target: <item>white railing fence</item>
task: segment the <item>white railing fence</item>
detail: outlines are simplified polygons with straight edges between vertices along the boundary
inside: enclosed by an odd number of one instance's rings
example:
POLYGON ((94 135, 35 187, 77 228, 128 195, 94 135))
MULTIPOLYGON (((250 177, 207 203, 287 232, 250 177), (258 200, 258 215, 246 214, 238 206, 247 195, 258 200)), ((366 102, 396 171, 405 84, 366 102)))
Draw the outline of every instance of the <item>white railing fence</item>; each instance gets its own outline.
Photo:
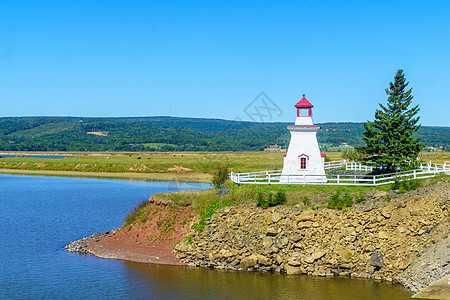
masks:
MULTIPOLYGON (((300 184, 345 185, 352 185, 375 186, 383 185, 393 183, 396 181, 431 178, 441 173, 450 174, 450 161, 443 164, 435 164, 429 163, 425 164, 421 164, 419 169, 380 175, 367 175, 369 174, 356 175, 282 175, 281 170, 241 173, 231 173, 229 176, 232 181, 239 184, 300 184)), ((355 167, 364 169, 364 165, 355 165, 355 167)))
POLYGON ((347 162, 345 168, 346 166, 346 170, 357 171, 372 172, 374 168, 373 167, 373 166, 364 165, 360 162, 347 162))
POLYGON ((324 162, 324 169, 326 170, 330 170, 339 169, 343 167, 343 166, 347 164, 347 161, 345 160, 342 160, 338 161, 334 161, 324 162))

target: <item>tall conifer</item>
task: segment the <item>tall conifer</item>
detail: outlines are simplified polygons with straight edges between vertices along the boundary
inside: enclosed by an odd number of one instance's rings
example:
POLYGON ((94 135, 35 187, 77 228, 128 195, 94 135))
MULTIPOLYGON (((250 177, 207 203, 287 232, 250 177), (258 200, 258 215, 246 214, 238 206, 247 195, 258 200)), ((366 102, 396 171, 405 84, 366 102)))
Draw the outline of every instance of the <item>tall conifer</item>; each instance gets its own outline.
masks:
POLYGON ((366 159, 374 164, 381 166, 387 172, 394 172, 398 167, 401 169, 409 169, 414 167, 416 163, 416 159, 420 151, 425 145, 420 143, 420 138, 415 138, 414 133, 420 128, 419 117, 414 117, 419 110, 418 104, 410 109, 408 109, 413 98, 411 94, 412 89, 406 90, 407 84, 403 70, 399 69, 394 78, 394 83, 390 82, 389 88, 385 89, 388 96, 387 106, 379 104, 381 109, 377 109, 375 113, 375 120, 364 123, 365 130, 363 134, 365 145, 357 148, 358 151, 366 155, 366 159))

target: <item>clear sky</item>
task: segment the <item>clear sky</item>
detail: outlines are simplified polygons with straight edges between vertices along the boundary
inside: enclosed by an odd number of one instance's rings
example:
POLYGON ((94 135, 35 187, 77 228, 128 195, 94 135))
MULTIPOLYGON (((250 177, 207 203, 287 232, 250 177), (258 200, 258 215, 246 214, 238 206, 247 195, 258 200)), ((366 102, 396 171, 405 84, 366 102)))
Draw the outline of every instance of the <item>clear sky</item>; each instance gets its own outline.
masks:
POLYGON ((420 105, 421 124, 450 126, 450 1, 185 1, 37 1, 1 0, 0 8, 0 116, 151 116, 166 115, 251 120, 245 112, 248 106, 258 107, 258 101, 251 102, 263 91, 279 109, 263 121, 294 121, 296 113, 293 105, 300 100, 302 93, 313 104, 314 122, 359 122, 373 119, 378 103, 385 103, 387 98, 385 92, 397 69, 403 69, 413 91, 413 103, 420 105))

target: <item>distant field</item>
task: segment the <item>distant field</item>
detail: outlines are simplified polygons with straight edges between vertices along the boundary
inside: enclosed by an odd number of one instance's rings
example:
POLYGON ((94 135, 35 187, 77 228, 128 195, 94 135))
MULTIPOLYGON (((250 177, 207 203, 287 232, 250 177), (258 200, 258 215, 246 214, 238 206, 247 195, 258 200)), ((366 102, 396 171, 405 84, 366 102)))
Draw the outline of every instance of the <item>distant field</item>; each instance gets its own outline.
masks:
POLYGON ((432 161, 433 163, 437 163, 442 164, 446 162, 447 161, 450 165, 450 152, 421 152, 419 156, 419 158, 420 160, 425 162, 432 161))
POLYGON ((175 144, 161 143, 142 143, 144 144, 139 144, 145 147, 160 149, 161 147, 166 146, 176 147, 176 145, 175 144))
MULTIPOLYGON (((26 170, 35 172, 46 171, 64 171, 71 172, 70 175, 89 173, 96 176, 106 173, 137 174, 167 174, 162 177, 157 175, 158 179, 177 180, 177 176, 183 181, 197 173, 197 181, 207 181, 218 165, 227 165, 230 171, 237 172, 247 172, 282 169, 283 163, 283 153, 261 152, 178 152, 164 153, 160 152, 144 153, 70 153, 40 152, 27 154, 68 155, 76 155, 62 158, 0 157, 0 172, 13 172, 5 170, 26 170)), ((423 152, 420 156, 422 161, 432 161, 438 163, 450 161, 450 152, 423 152)), ((341 159, 342 152, 327 152, 327 160, 337 160, 341 159)), ((26 153, 8 153, 14 155, 22 155, 26 153)), ((126 177, 125 174, 118 177, 126 177)))

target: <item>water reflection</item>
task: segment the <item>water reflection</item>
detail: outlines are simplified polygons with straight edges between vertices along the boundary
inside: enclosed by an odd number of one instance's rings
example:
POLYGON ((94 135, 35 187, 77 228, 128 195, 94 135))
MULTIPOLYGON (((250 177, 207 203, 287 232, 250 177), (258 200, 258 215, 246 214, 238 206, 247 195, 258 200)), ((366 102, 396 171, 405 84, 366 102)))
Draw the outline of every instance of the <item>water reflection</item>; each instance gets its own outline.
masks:
POLYGON ((124 262, 124 272, 128 273, 130 289, 140 298, 155 298, 168 297, 173 299, 300 299, 410 299, 412 294, 402 286, 361 279, 353 279, 336 277, 330 278, 314 277, 305 275, 295 276, 276 273, 246 272, 186 267, 164 266, 124 262))

